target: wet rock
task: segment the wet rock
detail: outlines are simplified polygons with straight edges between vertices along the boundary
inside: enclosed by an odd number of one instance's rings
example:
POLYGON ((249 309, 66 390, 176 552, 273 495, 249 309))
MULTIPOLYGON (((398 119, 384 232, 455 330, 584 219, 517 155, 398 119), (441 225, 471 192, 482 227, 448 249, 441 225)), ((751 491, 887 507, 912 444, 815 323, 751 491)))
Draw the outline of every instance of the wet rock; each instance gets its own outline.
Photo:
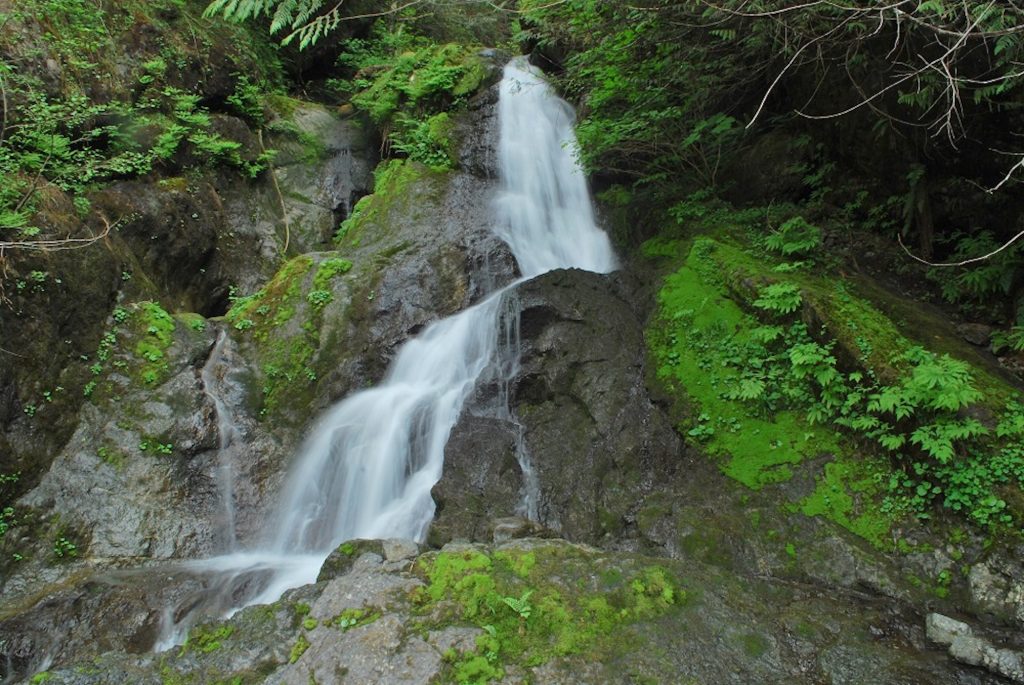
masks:
MULTIPOLYGON (((200 586, 199 580, 177 569, 151 567, 146 570, 93 572, 83 570, 71 581, 50 588, 42 599, 26 611, 0 619, 0 661, 7 663, 7 675, 32 672, 48 663, 76 661, 109 650, 132 654, 141 654, 151 649, 159 633, 162 616, 159 607, 179 601, 200 586)), ((0 679, 5 673, 0 668, 0 679)))
POLYGON ((386 562, 400 562, 417 556, 421 550, 420 545, 413 540, 403 539, 388 539, 383 541, 383 555, 386 562))
POLYGON ((928 639, 947 648, 951 657, 959 662, 984 668, 1017 683, 1024 682, 1024 652, 1003 648, 996 648, 990 641, 975 634, 969 625, 940 614, 933 613, 928 615, 926 622, 928 639))
MULTIPOLYGON (((48 673, 51 683, 65 684, 182 681, 205 682, 232 681, 282 683, 455 682, 455 663, 487 658, 477 641, 493 631, 506 647, 486 662, 501 669, 507 683, 536 682, 565 685, 635 682, 708 682, 728 684, 783 682, 797 685, 883 683, 945 683, 992 685, 1005 680, 916 645, 903 631, 888 626, 910 625, 914 617, 900 608, 854 596, 734 574, 692 559, 667 560, 599 550, 558 540, 518 540, 500 545, 448 545, 440 552, 421 553, 406 564, 385 564, 380 556, 368 551, 347 572, 291 592, 274 605, 250 607, 224 623, 200 626, 189 646, 155 656, 108 653, 85 661, 94 668, 78 668, 58 660, 48 673), (497 596, 518 596, 529 587, 532 615, 520 624, 502 622, 500 613, 475 614, 464 602, 475 587, 485 594, 491 583, 497 596), (601 627, 586 617, 610 601, 625 603, 613 628, 601 627), (538 640, 539 652, 521 655, 514 646, 517 639, 538 640), (435 579, 449 589, 445 592, 428 589, 435 579), (551 639, 567 628, 557 650, 551 639), (651 604, 640 600, 652 586, 651 604), (671 595, 658 583, 671 583, 671 595)), ((986 658, 1009 671, 1013 666, 1007 654, 990 654, 986 658)))
POLYGON ((490 523, 493 518, 512 516, 521 504, 523 493, 522 471, 517 459, 517 432, 514 427, 498 419, 464 415, 453 429, 445 450, 445 459, 442 477, 431 491, 436 505, 435 518, 430 529, 429 540, 432 545, 440 546, 454 539, 474 541, 487 541, 491 539, 490 523))
POLYGON ((261 193, 261 215, 276 225, 279 240, 286 238, 281 233, 281 207, 283 203, 290 230, 290 248, 295 254, 322 249, 329 244, 341 222, 350 216, 357 200, 373 191, 373 170, 378 157, 370 135, 354 120, 346 119, 324 107, 307 103, 297 103, 295 109, 286 115, 279 112, 279 130, 288 125, 294 128, 294 134, 278 133, 268 136, 267 146, 279 150, 273 161, 275 178, 281 190, 281 199, 268 192, 261 193))
POLYGON ((941 614, 931 613, 926 618, 926 633, 929 640, 944 646, 950 645, 958 636, 971 635, 971 630, 968 624, 956 620, 941 614))
POLYGON ((507 517, 494 520, 490 524, 491 536, 494 543, 499 544, 513 540, 533 537, 538 538, 555 537, 553 533, 534 522, 522 517, 507 517))
POLYGON ((956 330, 962 338, 973 345, 984 347, 988 345, 993 331, 992 327, 984 324, 974 323, 965 323, 958 326, 956 330))
POLYGON ((640 324, 628 303, 619 296, 613 278, 571 269, 549 273, 517 287, 513 295, 518 298, 522 344, 521 370, 512 383, 512 405, 523 426, 525 446, 539 483, 538 522, 573 540, 596 542, 618 536, 644 496, 671 477, 678 465, 681 443, 661 410, 652 405, 644 383, 644 347, 640 324))
POLYGON ((383 542, 376 540, 351 540, 340 544, 327 558, 322 566, 317 578, 317 582, 329 580, 347 574, 361 557, 365 554, 369 554, 381 560, 385 554, 383 542))
POLYGON ((456 130, 456 136, 461 141, 457 151, 457 161, 459 168, 477 177, 488 179, 498 179, 497 158, 497 145, 498 131, 496 106, 498 98, 498 91, 496 86, 488 89, 474 97, 468 104, 468 113, 459 119, 456 130))
POLYGON ((1001 555, 976 564, 971 568, 968 578, 970 598, 975 610, 993 615, 1004 621, 1010 622, 1019 627, 1024 625, 1024 570, 1018 560, 1001 555))

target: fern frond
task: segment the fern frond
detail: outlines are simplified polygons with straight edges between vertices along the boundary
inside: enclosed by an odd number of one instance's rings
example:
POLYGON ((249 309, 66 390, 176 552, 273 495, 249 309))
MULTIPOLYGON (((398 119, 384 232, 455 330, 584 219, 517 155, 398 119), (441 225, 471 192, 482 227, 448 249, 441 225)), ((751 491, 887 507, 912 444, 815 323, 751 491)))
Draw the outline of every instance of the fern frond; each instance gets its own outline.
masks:
POLYGON ((281 0, 213 0, 204 11, 203 16, 208 18, 219 15, 230 21, 237 22, 242 22, 265 14, 269 15, 274 6, 278 4, 281 0))

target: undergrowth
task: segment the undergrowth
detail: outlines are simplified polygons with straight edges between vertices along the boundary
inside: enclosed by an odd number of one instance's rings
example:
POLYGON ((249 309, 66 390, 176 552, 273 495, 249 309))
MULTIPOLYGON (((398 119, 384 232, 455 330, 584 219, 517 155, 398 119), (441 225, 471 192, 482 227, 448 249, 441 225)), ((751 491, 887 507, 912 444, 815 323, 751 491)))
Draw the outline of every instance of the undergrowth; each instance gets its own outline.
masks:
POLYGON ((955 512, 984 527, 1018 524, 1023 513, 1014 509, 1010 492, 1024 483, 1024 408, 1007 393, 988 395, 979 388, 976 368, 950 355, 931 352, 892 331, 883 314, 853 295, 844 284, 821 278, 782 259, 800 257, 812 261, 821 231, 802 220, 789 222, 761 242, 767 252, 757 255, 722 240, 699 237, 689 247, 680 242, 652 241, 643 247, 650 257, 682 259, 682 267, 666 277, 659 295, 659 318, 649 333, 659 379, 689 404, 683 428, 690 439, 723 458, 723 471, 752 488, 789 479, 794 464, 818 455, 832 455, 816 492, 801 505, 804 513, 826 515, 878 544, 893 521, 908 514, 927 519, 940 507, 955 512), (839 324, 820 313, 834 302, 858 313, 839 324))
POLYGON ((344 43, 339 65, 354 75, 350 78, 334 78, 329 82, 341 96, 350 98, 353 105, 366 114, 382 133, 390 151, 423 163, 436 170, 450 169, 458 163, 452 135, 452 122, 448 113, 456 110, 484 84, 489 72, 479 53, 479 47, 451 43, 441 44, 411 31, 391 29, 386 22, 380 21, 374 25, 371 37, 364 39, 353 38, 344 43))
POLYGON ((453 651, 445 655, 452 680, 461 684, 480 684, 502 679, 506 665, 537 666, 557 657, 613 648, 616 638, 623 636, 632 623, 666 614, 685 604, 688 596, 668 571, 660 566, 636 567, 632 573, 602 573, 586 551, 554 548, 534 551, 504 550, 488 555, 474 549, 447 551, 421 557, 414 570, 428 583, 416 589, 412 600, 421 608, 423 627, 465 623, 481 629, 474 651, 460 655, 453 651), (551 581, 569 566, 588 571, 580 577, 591 579, 572 586, 551 581))

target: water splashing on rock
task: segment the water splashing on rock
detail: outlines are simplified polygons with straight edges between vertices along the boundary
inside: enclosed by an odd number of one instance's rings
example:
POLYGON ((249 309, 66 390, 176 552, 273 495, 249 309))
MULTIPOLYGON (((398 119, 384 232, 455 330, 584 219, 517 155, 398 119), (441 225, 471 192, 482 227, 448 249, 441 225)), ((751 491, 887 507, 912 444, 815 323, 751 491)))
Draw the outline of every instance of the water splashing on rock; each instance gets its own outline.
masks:
MULTIPOLYGON (((342 541, 355 538, 407 538, 423 541, 435 511, 430 489, 441 477, 445 445, 469 395, 485 371, 509 377, 515 363, 518 334, 509 324, 507 287, 452 317, 434 323, 403 346, 379 386, 351 395, 322 416, 301 450, 288 477, 271 533, 259 551, 235 553, 196 564, 220 575, 203 604, 208 614, 276 600, 286 589, 315 581, 324 559, 342 541)), ((599 272, 614 270, 616 261, 607 236, 596 226, 585 179, 575 159, 574 117, 571 107, 555 95, 540 73, 520 57, 506 66, 499 92, 499 161, 503 187, 495 203, 495 232, 512 247, 524 280, 557 268, 578 268, 599 272)), ((189 616, 174 619, 174 640, 182 640, 189 616)), ((523 509, 529 514, 535 508, 527 492, 523 509)), ((168 646, 167 630, 160 646, 168 646)), ((524 456, 524 472, 530 472, 524 456)))

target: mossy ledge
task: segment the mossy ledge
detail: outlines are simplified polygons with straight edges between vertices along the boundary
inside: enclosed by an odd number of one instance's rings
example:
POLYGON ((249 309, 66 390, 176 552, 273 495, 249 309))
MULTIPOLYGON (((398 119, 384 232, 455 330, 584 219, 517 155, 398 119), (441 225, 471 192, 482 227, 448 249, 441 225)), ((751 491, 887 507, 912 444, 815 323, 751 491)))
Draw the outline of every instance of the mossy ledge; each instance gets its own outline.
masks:
MULTIPOLYGON (((892 547, 890 528, 910 514, 927 518, 929 503, 941 503, 985 525, 1002 525, 1017 520, 1022 512, 1010 511, 1013 497, 1000 497, 1007 481, 1002 474, 981 474, 969 490, 957 491, 934 484, 945 465, 916 466, 908 473, 892 453, 901 446, 907 466, 926 462, 917 453, 926 433, 898 426, 908 438, 890 448, 902 438, 866 428, 880 412, 863 419, 851 406, 841 406, 826 418, 826 385, 833 377, 866 383, 860 396, 849 395, 863 407, 877 401, 876 389, 907 387, 922 362, 964 374, 963 400, 969 416, 987 417, 992 426, 965 422, 966 429, 1001 436, 972 443, 950 441, 955 450, 1014 451, 1017 437, 1006 435, 1018 390, 947 332, 943 322, 919 309, 912 318, 893 318, 908 308, 865 278, 836 280, 812 265, 794 264, 752 246, 733 233, 719 230, 687 240, 653 240, 642 246, 644 257, 667 270, 657 295, 657 309, 646 330, 656 382, 675 403, 680 432, 718 461, 724 473, 754 490, 790 480, 798 468, 818 472, 816 491, 792 507, 803 514, 828 518, 880 547, 892 547), (814 351, 822 362, 811 373, 794 362, 797 349, 814 351), (782 339, 789 348, 771 351, 782 339)), ((960 420, 948 411, 934 425, 960 420)), ((971 468, 955 462, 947 469, 971 468)), ((955 485, 960 475, 947 476, 955 485)))

